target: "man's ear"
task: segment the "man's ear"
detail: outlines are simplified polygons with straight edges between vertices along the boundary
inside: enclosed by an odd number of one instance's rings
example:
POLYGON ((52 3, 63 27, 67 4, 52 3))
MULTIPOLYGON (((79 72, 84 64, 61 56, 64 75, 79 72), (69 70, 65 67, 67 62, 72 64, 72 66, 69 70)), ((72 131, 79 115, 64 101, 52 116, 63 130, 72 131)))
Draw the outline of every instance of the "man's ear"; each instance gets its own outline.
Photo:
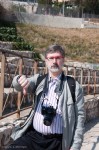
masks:
POLYGON ((45 65, 47 63, 47 59, 45 58, 44 57, 45 65))
POLYGON ((47 67, 47 59, 45 57, 45 64, 47 67))

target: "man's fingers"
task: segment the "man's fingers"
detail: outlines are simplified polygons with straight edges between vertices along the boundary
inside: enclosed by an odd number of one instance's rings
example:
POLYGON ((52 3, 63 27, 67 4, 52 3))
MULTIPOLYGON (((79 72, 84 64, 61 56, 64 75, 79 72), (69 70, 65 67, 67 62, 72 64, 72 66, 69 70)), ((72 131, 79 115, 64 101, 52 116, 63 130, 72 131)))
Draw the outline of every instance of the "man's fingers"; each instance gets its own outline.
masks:
POLYGON ((29 82, 24 86, 23 90, 23 94, 26 95, 27 93, 27 89, 30 83, 29 82))
POLYGON ((30 83, 27 79, 26 76, 22 75, 18 80, 19 84, 23 87, 23 94, 26 95, 27 93, 27 89, 30 83))
POLYGON ((25 81, 21 83, 21 86, 24 88, 26 88, 29 83, 28 79, 27 81, 26 79, 25 81))
POLYGON ((27 95, 27 93, 26 89, 23 89, 23 94, 26 95, 27 95))
POLYGON ((24 88, 25 88, 25 87, 29 82, 25 76, 24 75, 22 76, 18 79, 19 84, 24 88))
POLYGON ((30 83, 29 80, 28 83, 27 81, 25 85, 24 83, 24 87, 22 88, 27 89, 30 83))
POLYGON ((26 80, 27 82, 27 79, 23 74, 18 80, 19 84, 23 84, 26 80))

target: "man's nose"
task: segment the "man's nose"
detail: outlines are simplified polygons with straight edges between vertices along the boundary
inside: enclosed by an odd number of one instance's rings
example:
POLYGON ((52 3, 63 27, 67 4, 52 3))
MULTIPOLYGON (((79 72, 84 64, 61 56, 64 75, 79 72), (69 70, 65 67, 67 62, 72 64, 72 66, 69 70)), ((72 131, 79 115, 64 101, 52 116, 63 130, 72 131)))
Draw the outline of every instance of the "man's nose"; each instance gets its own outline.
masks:
POLYGON ((57 59, 55 58, 54 57, 53 62, 57 62, 57 59))

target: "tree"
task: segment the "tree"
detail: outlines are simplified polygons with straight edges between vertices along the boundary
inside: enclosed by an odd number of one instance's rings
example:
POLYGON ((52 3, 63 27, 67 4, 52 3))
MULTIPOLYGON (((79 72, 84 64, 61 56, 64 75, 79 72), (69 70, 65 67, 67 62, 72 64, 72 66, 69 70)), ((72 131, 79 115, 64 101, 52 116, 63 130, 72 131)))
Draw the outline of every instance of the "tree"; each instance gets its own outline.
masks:
POLYGON ((76 5, 81 8, 83 8, 84 12, 96 14, 99 14, 99 0, 73 0, 73 1, 75 4, 76 5))
POLYGON ((99 14, 99 0, 86 0, 84 4, 84 11, 87 12, 95 14, 99 14))

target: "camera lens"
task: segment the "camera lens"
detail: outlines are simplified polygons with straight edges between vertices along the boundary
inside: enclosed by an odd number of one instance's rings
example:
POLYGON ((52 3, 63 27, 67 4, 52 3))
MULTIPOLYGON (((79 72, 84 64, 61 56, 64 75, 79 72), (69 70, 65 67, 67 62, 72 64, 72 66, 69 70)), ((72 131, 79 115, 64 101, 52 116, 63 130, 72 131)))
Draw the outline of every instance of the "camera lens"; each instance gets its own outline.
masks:
POLYGON ((51 118, 48 118, 47 115, 44 119, 44 121, 43 121, 46 126, 50 126, 52 122, 51 118))

